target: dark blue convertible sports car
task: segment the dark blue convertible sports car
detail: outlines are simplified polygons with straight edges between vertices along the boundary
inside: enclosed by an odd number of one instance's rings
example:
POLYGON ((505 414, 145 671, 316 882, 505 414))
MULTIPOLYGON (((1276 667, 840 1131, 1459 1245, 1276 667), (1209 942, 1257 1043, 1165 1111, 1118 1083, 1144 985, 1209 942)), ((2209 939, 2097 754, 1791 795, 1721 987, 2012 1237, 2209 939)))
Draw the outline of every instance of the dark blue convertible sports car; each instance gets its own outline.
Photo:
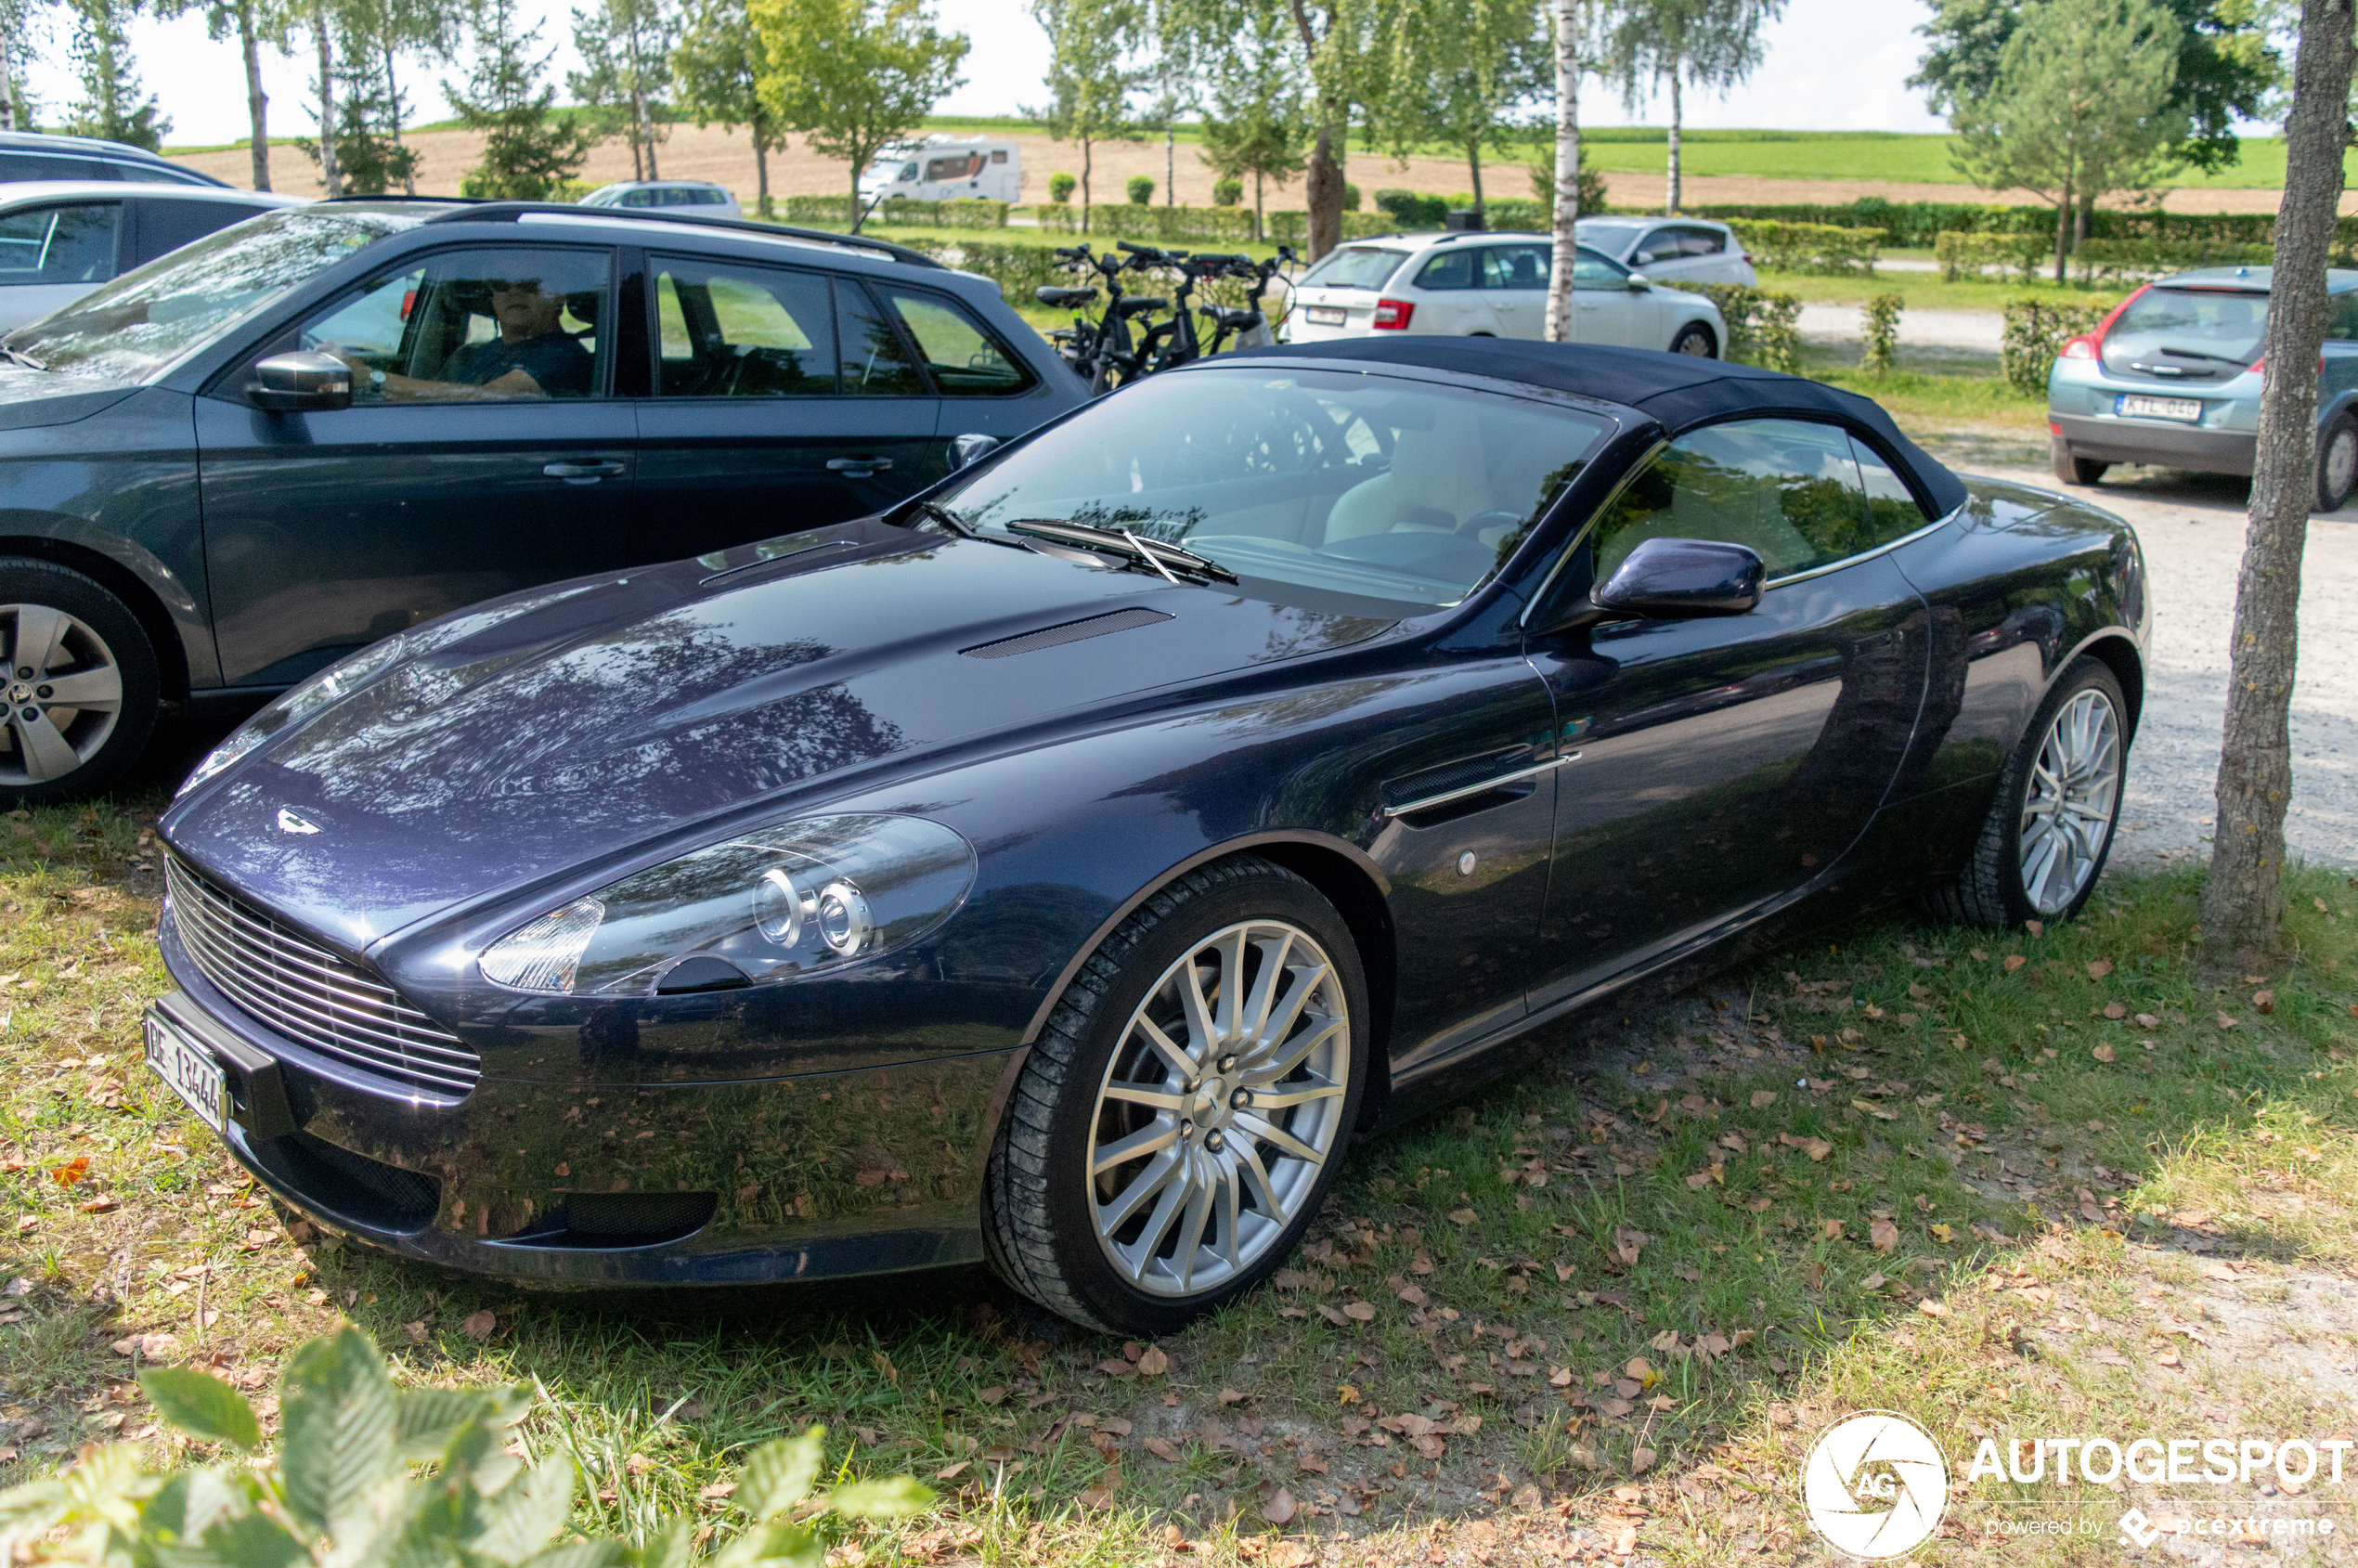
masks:
POLYGON ((2138 542, 2118 519, 2048 493, 1952 476, 1863 399, 1804 381, 1691 357, 1516 342, 1406 339, 1237 354, 1145 380, 1000 449, 886 514, 709 556, 542 587, 418 627, 334 666, 263 712, 202 764, 164 822, 171 893, 160 937, 178 989, 150 1014, 149 1057, 272 1191, 328 1225, 408 1257, 547 1283, 714 1283, 874 1273, 987 1258, 1018 1289, 1075 1320, 1143 1333, 1166 1328, 1254 1284, 1295 1246, 1352 1136, 1479 1080, 1515 1038, 1641 978, 1692 967, 1816 912, 1913 890, 1961 919, 1999 927, 2076 913, 2105 859, 2140 700, 2149 618, 2138 542))

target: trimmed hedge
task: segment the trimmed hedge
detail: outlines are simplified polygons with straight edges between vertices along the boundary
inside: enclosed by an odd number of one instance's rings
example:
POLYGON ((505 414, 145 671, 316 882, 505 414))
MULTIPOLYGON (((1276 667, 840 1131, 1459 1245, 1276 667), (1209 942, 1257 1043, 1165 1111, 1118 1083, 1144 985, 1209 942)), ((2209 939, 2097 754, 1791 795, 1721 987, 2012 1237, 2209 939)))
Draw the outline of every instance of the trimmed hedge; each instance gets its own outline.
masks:
POLYGON ((1042 231, 1069 235, 1084 233, 1114 239, 1129 239, 1160 242, 1251 241, 1253 215, 1250 209, 1228 207, 1174 206, 1146 207, 1124 204, 1095 204, 1089 209, 1084 231, 1080 207, 1055 206, 1032 208, 1042 231))
POLYGON ((1708 296, 1719 309, 1728 332, 1722 356, 1792 374, 1799 371, 1799 338, 1797 325, 1802 303, 1796 295, 1736 284, 1701 283, 1682 285, 1689 290, 1708 296))
POLYGON ((2027 282, 2037 273, 2041 261, 2052 256, 2052 233, 1942 231, 1936 237, 1935 253, 1945 280, 1953 281, 1978 277, 1991 265, 2016 272, 2027 282))
POLYGON ((2068 338, 2092 330, 2111 307, 2107 305, 2057 305, 2031 297, 2008 301, 2002 308, 2002 375, 2014 388, 2028 396, 2043 396, 2059 348, 2068 338))
POLYGON ((1881 227, 1847 227, 1836 225, 1781 221, 1733 220, 1730 224, 1750 252, 1770 270, 1788 273, 1845 274, 1872 274, 1885 232, 1881 227))
MULTIPOLYGON (((923 201, 892 197, 877 206, 867 221, 886 225, 973 229, 1005 228, 1010 204, 1003 201, 974 200, 923 201)), ((785 223, 810 226, 848 227, 852 218, 849 196, 790 196, 776 203, 785 223)))

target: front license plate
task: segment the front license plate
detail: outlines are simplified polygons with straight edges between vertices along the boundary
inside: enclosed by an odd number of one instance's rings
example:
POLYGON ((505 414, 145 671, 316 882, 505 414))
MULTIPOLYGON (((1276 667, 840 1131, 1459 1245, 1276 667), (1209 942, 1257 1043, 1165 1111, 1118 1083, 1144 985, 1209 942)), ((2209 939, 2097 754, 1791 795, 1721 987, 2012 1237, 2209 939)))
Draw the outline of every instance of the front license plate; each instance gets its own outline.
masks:
POLYGON ((2199 421, 2204 409, 2200 400, 2123 395, 2117 399, 2116 415, 2126 418, 2156 418, 2178 421, 2199 421))
POLYGON ((225 1075, 222 1067, 208 1050, 189 1040, 152 1009, 145 1017, 146 1063, 217 1134, 224 1131, 226 1120, 225 1075))
POLYGON ((1303 313, 1305 319, 1309 324, 1326 326, 1341 326, 1345 324, 1347 317, 1344 309, 1328 307, 1306 307, 1303 313))

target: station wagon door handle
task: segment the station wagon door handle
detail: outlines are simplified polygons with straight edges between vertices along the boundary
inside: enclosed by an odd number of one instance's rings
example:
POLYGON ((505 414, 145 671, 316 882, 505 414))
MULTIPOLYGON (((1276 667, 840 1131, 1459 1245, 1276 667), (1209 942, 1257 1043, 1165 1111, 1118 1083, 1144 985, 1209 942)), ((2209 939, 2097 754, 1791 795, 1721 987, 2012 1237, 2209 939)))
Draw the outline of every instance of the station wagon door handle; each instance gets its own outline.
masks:
POLYGON ((626 464, 619 460, 605 460, 586 461, 558 461, 546 464, 543 469, 544 474, 575 485, 595 484, 605 477, 617 475, 625 472, 626 464))
POLYGON ((863 478, 872 476, 876 471, 891 469, 892 460, 876 457, 856 457, 828 460, 825 466, 829 471, 842 473, 850 478, 863 478))

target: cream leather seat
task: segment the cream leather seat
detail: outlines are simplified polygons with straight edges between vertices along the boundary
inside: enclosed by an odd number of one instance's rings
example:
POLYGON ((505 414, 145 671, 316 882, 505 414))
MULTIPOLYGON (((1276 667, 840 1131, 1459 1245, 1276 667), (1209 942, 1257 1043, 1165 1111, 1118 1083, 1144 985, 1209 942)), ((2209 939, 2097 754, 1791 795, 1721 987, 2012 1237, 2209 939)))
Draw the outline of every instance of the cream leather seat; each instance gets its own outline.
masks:
POLYGON ((1453 532, 1463 520, 1495 507, 1483 435, 1473 408, 1445 404, 1435 408, 1432 428, 1402 430, 1395 443, 1390 470, 1352 487, 1336 499, 1327 521, 1324 543, 1390 532, 1453 532))

